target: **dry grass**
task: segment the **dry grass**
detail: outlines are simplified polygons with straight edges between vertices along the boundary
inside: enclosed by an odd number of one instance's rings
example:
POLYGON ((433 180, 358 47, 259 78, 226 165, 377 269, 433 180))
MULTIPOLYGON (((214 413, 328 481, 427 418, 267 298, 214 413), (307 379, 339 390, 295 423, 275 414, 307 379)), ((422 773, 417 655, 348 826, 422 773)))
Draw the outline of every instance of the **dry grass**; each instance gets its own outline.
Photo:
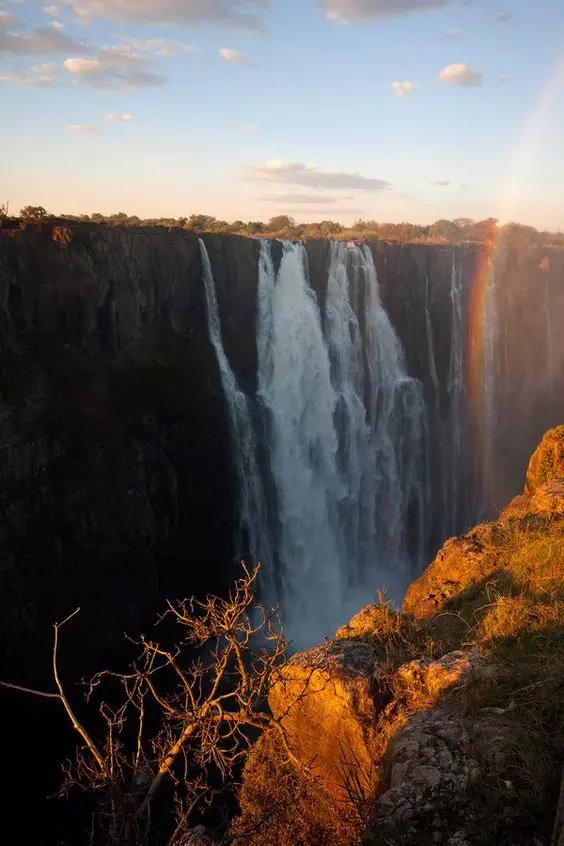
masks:
POLYGON ((255 846, 341 846, 353 846, 360 843, 362 824, 355 802, 351 802, 344 794, 342 803, 325 792, 317 780, 303 775, 289 762, 278 737, 273 733, 266 733, 257 742, 245 765, 243 785, 240 796, 241 815, 231 830, 236 843, 251 843, 255 846))

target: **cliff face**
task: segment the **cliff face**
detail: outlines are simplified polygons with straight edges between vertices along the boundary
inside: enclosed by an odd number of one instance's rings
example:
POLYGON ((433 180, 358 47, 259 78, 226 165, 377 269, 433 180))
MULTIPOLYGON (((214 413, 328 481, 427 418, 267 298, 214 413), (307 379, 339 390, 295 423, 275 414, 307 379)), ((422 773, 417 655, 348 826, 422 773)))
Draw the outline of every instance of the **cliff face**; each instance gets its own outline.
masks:
POLYGON ((494 522, 478 525, 464 536, 450 539, 418 580, 408 590, 401 614, 384 605, 369 605, 338 631, 333 641, 294 656, 274 680, 269 697, 273 713, 285 729, 289 745, 301 761, 301 769, 290 763, 275 734, 263 736, 251 752, 245 771, 242 796, 243 815, 235 830, 247 830, 263 818, 269 820, 250 841, 260 846, 295 843, 364 844, 368 846, 442 844, 450 846, 560 844, 563 820, 558 798, 563 755, 564 601, 562 577, 564 557, 564 425, 548 432, 530 460, 525 491, 511 502, 494 522))
MULTIPOLYGON (((1 624, 8 653, 31 646, 21 642, 79 604, 84 628, 104 637, 138 624, 140 612, 155 594, 224 582, 232 553, 231 463, 223 400, 215 359, 209 343, 200 278, 200 260, 196 237, 160 231, 140 232, 78 227, 65 231, 27 230, 0 238, 1 368, 1 491, 0 542, 2 549, 1 624)), ((225 290, 236 290, 237 266, 228 253, 234 239, 221 245, 226 273, 225 290)), ((248 304, 253 298, 241 296, 239 302, 248 304)))
MULTIPOLYGON (((153 596, 219 587, 228 580, 234 553, 235 496, 227 415, 217 364, 209 339, 197 237, 189 232, 73 225, 2 232, 0 239, 0 449, 0 546, 2 554, 0 623, 8 653, 29 648, 24 639, 80 603, 85 627, 98 622, 108 634, 132 625, 153 596)), ((564 314, 564 255, 527 247, 498 250, 493 262, 491 349, 488 363, 495 423, 486 430, 474 418, 484 419, 484 408, 474 408, 468 394, 472 298, 482 259, 474 247, 374 243, 370 245, 379 277, 382 300, 405 351, 408 372, 423 382, 426 407, 431 508, 430 551, 481 512, 488 513, 516 491, 529 451, 542 430, 564 416, 564 392, 559 390, 564 361, 564 341, 558 330, 558 314, 564 314), (500 471, 490 473, 491 456, 499 456, 500 471), (486 459, 475 448, 476 433, 486 459)), ((259 243, 255 240, 226 236, 205 236, 217 290, 224 349, 243 391, 254 398, 257 383, 256 302, 259 243)), ((329 241, 310 241, 306 246, 310 281, 323 312, 326 293, 329 241)), ((279 262, 282 249, 273 244, 273 260, 279 262)))

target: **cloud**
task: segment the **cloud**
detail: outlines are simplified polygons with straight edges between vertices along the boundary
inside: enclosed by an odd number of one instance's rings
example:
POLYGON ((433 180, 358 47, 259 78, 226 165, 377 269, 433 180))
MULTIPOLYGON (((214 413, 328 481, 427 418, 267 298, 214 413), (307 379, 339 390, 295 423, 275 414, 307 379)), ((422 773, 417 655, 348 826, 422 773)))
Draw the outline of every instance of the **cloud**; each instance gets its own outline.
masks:
POLYGON ((220 56, 224 61, 228 62, 244 64, 247 60, 245 54, 239 51, 229 48, 219 48, 218 52, 220 56))
POLYGON ((511 20, 513 16, 512 12, 507 10, 503 10, 496 13, 494 18, 495 22, 500 23, 505 23, 511 20))
POLYGON ((327 195, 311 194, 298 194, 286 193, 288 194, 269 195, 263 196, 257 199, 264 201, 285 204, 308 204, 329 205, 346 200, 352 200, 355 196, 348 195, 339 197, 327 195))
POLYGON ((49 25, 52 29, 56 31, 60 31, 64 30, 64 24, 58 21, 52 21, 49 25))
POLYGON ((76 134, 95 135, 99 135, 104 133, 101 128, 93 125, 81 124, 71 124, 66 127, 68 131, 72 132, 76 134))
POLYGON ((63 0, 66 4, 71 6, 78 17, 87 21, 96 16, 112 20, 143 24, 152 23, 192 27, 200 24, 211 23, 222 24, 256 32, 261 30, 260 19, 260 12, 269 7, 269 0, 63 0))
POLYGON ((435 187, 446 187, 451 185, 451 184, 450 180, 438 179, 434 179, 436 180, 431 180, 430 179, 429 184, 435 187))
POLYGON ((16 84, 44 87, 49 87, 53 85, 54 81, 55 64, 44 64, 32 66, 29 73, 20 73, 12 72, 0 73, 0 81, 9 82, 16 84))
POLYGON ((127 114, 109 113, 106 116, 106 120, 110 122, 116 122, 129 123, 135 121, 134 115, 126 113, 127 114))
POLYGON ((508 83, 511 81, 511 77, 509 75, 505 74, 501 74, 498 79, 499 83, 504 84, 508 83))
POLYGON ((437 77, 440 82, 464 87, 480 86, 483 81, 483 77, 482 73, 469 67, 465 64, 451 64, 442 69, 437 77))
POLYGON ((453 41, 457 40, 461 37, 462 33, 462 30, 456 29, 458 30, 451 30, 447 31, 444 35, 444 38, 449 41, 453 41))
POLYGON ((20 33, 24 26, 10 14, 5 12, 0 12, 0 52, 22 55, 49 54, 70 52, 81 53, 87 52, 86 46, 78 42, 61 32, 59 28, 51 25, 46 27, 38 27, 29 32, 20 33))
POLYGON ((183 52, 193 52, 196 50, 195 46, 172 41, 162 38, 140 39, 128 37, 125 40, 128 45, 141 52, 150 52, 163 57, 171 57, 183 52))
POLYGON ((72 57, 65 60, 64 66, 77 82, 82 82, 97 87, 147 87, 161 84, 165 81, 163 77, 151 71, 146 60, 123 46, 103 47, 97 57, 91 58, 72 57))
MULTIPOLYGON (((324 217, 329 214, 334 213, 337 219, 342 219, 342 216, 361 218, 366 215, 366 210, 359 208, 342 207, 338 208, 331 208, 322 204, 316 207, 307 207, 308 222, 312 222, 311 215, 320 215, 324 217)), ((284 212, 298 215, 306 213, 302 207, 294 207, 290 206, 284 206, 284 212)))
POLYGON ((313 164, 296 163, 280 161, 269 161, 265 165, 253 166, 247 169, 250 178, 258 181, 274 183, 299 185, 320 190, 348 190, 381 191, 391 188, 390 184, 383 180, 348 173, 323 171, 313 164))
POLYGON ((412 81, 395 81, 391 83, 391 87, 395 95, 399 98, 406 98, 412 95, 414 87, 412 81))
POLYGON ((240 131, 250 134, 255 134, 259 132, 259 126, 254 124, 245 124, 240 126, 240 131))
POLYGON ((43 11, 48 15, 53 17, 57 17, 60 13, 60 7, 56 5, 48 5, 43 7, 43 11))
POLYGON ((320 0, 321 4, 325 10, 328 19, 344 23, 354 23, 360 21, 398 17, 417 12, 439 10, 449 6, 452 0, 320 0))
POLYGON ((4 10, 0 10, 0 32, 3 32, 12 29, 21 27, 21 23, 10 13, 4 10))

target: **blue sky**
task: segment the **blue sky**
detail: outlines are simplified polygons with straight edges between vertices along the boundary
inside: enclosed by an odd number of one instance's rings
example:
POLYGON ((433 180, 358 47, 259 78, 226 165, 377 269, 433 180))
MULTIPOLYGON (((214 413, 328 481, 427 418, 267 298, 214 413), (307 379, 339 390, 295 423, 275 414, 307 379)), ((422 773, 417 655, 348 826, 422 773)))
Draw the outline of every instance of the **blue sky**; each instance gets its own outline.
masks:
POLYGON ((31 202, 54 212, 124 212, 144 216, 210 214, 227 219, 264 219, 286 212, 301 221, 329 218, 348 223, 357 218, 428 223, 440 218, 497 216, 551 229, 564 229, 564 7, 561 0, 345 0, 48 0, 39 2, 0 0, 0 96, 2 119, 0 203, 9 200, 13 210, 31 202))

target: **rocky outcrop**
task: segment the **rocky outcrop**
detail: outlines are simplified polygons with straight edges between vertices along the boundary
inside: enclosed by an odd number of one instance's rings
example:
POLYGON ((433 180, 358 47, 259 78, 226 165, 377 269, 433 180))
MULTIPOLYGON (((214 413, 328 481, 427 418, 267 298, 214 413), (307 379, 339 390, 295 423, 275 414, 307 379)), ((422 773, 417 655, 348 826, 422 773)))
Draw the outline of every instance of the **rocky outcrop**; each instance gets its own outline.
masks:
POLYGON ((331 644, 294 655, 270 689, 269 702, 273 715, 279 720, 285 731, 290 745, 305 767, 311 768, 316 777, 320 778, 328 791, 342 797, 353 769, 364 789, 369 789, 373 779, 374 733, 378 711, 374 687, 374 650, 369 644, 341 640, 331 644))
MULTIPOLYGON (((526 481, 524 493, 515 498, 501 513, 497 522, 480 525, 462 537, 449 539, 423 574, 408 587, 403 604, 403 611, 417 618, 423 618, 434 614, 451 600, 476 583, 476 579, 486 579, 500 564, 500 553, 509 532, 513 531, 517 537, 522 530, 520 521, 536 518, 538 531, 548 521, 560 525, 564 512, 564 426, 559 426, 548 431, 531 457, 526 474, 526 481)), ((551 525, 551 533, 559 535, 558 526, 551 525)))
POLYGON ((362 843, 366 846, 474 846, 498 843, 545 846, 561 835, 561 820, 557 813, 561 758, 564 752, 560 730, 563 718, 561 690, 564 667, 564 597, 562 593, 562 563, 564 559, 564 488, 560 474, 564 426, 548 433, 531 460, 527 491, 502 512, 497 521, 476 527, 464 537, 450 539, 424 574, 409 588, 402 615, 378 603, 365 607, 339 630, 333 642, 294 656, 271 688, 270 705, 286 732, 287 742, 302 763, 298 771, 281 747, 262 739, 251 752, 245 770, 241 819, 248 828, 270 812, 275 835, 257 837, 256 844, 288 846, 298 841, 288 806, 293 796, 309 810, 300 818, 299 843, 362 843), (345 835, 333 832, 327 802, 338 801, 335 812, 352 826, 345 835), (371 777, 349 783, 343 779, 343 748, 350 749, 349 772, 369 772, 371 777), (304 780, 303 764, 311 764, 310 783, 304 780))
POLYGON ((468 791, 480 776, 480 771, 471 751, 470 737, 464 727, 456 716, 444 709, 437 709, 427 713, 416 714, 402 731, 390 741, 387 753, 390 768, 389 785, 375 804, 370 822, 363 841, 372 846, 389 843, 434 843, 452 846, 471 846, 472 841, 467 834, 468 814, 471 813, 468 791))
POLYGON ((539 488, 548 482, 555 480, 564 481, 564 426, 558 426, 548 431, 531 457, 526 474, 525 495, 533 496, 539 488))

